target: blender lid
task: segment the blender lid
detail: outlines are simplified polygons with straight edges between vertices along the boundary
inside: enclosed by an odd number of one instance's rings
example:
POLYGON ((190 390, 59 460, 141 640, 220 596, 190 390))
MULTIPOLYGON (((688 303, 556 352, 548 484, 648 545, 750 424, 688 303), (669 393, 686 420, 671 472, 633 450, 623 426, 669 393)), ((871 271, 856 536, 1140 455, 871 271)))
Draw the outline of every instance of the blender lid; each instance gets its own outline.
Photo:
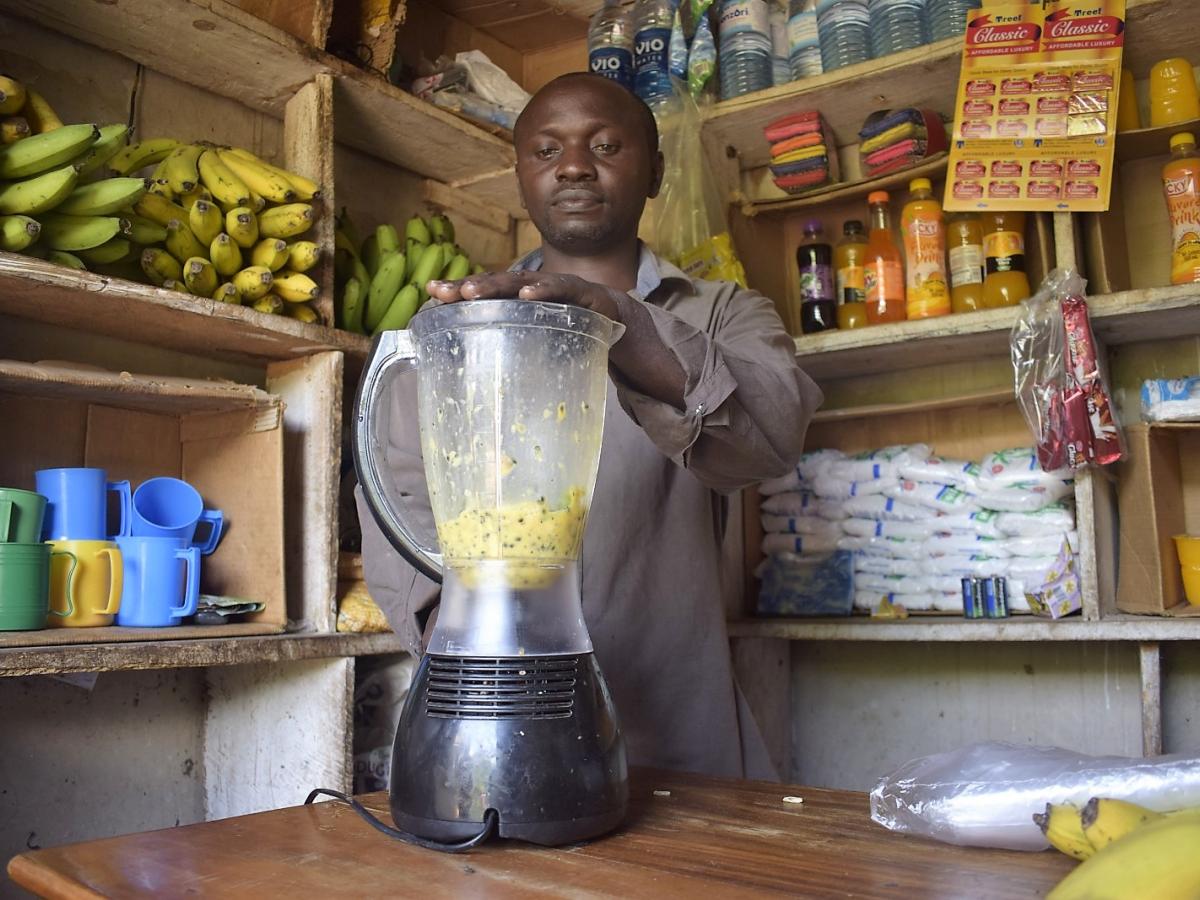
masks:
POLYGON ((439 331, 478 327, 515 326, 531 326, 558 330, 590 337, 611 346, 624 334, 625 326, 599 313, 574 305, 515 299, 487 299, 430 304, 413 316, 408 327, 419 339, 439 331))

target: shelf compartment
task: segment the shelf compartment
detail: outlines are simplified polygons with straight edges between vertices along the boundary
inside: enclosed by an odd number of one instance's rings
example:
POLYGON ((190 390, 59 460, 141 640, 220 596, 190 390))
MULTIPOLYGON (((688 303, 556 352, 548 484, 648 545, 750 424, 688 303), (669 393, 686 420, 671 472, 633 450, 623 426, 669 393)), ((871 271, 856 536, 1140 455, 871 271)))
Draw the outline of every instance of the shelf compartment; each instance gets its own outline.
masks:
POLYGON ((1170 152, 1169 141, 1172 135, 1182 132, 1200 134, 1200 119, 1194 119, 1185 122, 1162 126, 1144 128, 1117 133, 1115 155, 1118 162, 1168 156, 1170 152))
POLYGON ((1002 620, 967 620, 960 617, 923 616, 893 621, 873 621, 866 618, 828 619, 747 619, 730 621, 727 627, 732 638, 778 638, 790 640, 891 642, 1017 642, 1050 641, 1179 641, 1200 639, 1200 619, 1168 619, 1130 616, 1089 622, 1077 617, 1053 621, 1025 617, 1002 620))

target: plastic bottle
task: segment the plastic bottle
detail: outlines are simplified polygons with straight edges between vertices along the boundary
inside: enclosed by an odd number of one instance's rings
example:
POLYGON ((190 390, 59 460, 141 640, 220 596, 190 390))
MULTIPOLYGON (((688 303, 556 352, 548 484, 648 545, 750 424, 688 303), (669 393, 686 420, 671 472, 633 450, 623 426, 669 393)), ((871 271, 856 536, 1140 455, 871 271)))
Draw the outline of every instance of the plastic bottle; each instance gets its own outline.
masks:
POLYGON ((839 329, 851 329, 865 326, 867 322, 864 284, 867 244, 862 221, 850 220, 843 224, 843 237, 834 248, 835 287, 837 306, 837 321, 839 329))
POLYGON ((1172 232, 1171 284, 1200 283, 1200 158, 1197 154, 1196 139, 1192 133, 1176 133, 1170 138, 1171 158, 1162 171, 1164 191, 1172 232))
POLYGON ((984 308, 994 308, 1017 305, 1031 294, 1024 261, 1024 213, 1007 211, 990 211, 982 215, 986 274, 984 282, 983 299, 984 308))
POLYGON ((823 69, 827 72, 838 68, 863 62, 871 58, 869 24, 869 14, 866 0, 818 0, 817 9, 818 33, 823 69))
POLYGON ((982 0, 926 0, 925 15, 927 33, 931 43, 964 34, 968 18, 972 11, 980 8, 982 0))
POLYGON ((946 223, 952 312, 959 313, 983 309, 984 257, 982 227, 978 213, 959 213, 948 216, 946 223))
POLYGON ((906 317, 911 320, 941 316, 952 312, 946 271, 945 234, 941 206, 933 196, 930 180, 918 177, 909 183, 910 199, 904 206, 901 216, 901 228, 907 265, 906 272, 906 317))
POLYGON ((788 11, 787 0, 771 0, 769 11, 770 34, 772 45, 772 64, 773 84, 777 86, 789 83, 792 79, 789 58, 790 51, 787 31, 788 19, 788 11))
POLYGON ((818 220, 806 223, 803 240, 796 252, 797 265, 799 270, 801 305, 801 329, 804 335, 837 328, 836 306, 833 282, 833 255, 831 246, 823 241, 821 224, 818 220))
POLYGON ((670 79, 668 54, 673 17, 673 10, 670 0, 638 0, 633 9, 632 17, 634 40, 633 54, 634 68, 634 92, 653 109, 669 100, 673 91, 670 79))
POLYGON ((871 54, 874 59, 894 53, 915 48, 928 42, 925 25, 924 0, 869 0, 869 26, 871 54))
POLYGON ((817 15, 817 0, 791 0, 787 28, 789 51, 788 63, 793 80, 821 74, 823 70, 817 15))
POLYGON ((722 101, 769 87, 773 85, 772 44, 770 34, 769 10, 765 0, 722 0, 719 11, 718 30, 719 71, 722 101))
POLYGON ((889 199, 887 192, 877 191, 869 194, 870 229, 866 254, 866 270, 864 278, 864 286, 866 294, 866 316, 869 324, 879 324, 906 320, 905 285, 901 255, 890 226, 889 199))
POLYGON ((605 4, 591 19, 588 34, 589 66, 590 71, 616 81, 628 89, 633 90, 633 28, 631 16, 627 10, 619 6, 619 0, 606 0, 605 4))

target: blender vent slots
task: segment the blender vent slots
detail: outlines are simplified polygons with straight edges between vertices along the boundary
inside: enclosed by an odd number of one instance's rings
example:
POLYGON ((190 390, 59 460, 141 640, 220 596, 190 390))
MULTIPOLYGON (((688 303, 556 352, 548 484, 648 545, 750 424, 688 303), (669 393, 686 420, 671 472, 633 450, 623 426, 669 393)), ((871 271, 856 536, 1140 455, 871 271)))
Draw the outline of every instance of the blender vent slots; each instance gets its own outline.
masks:
POLYGON ((526 660, 475 658, 431 658, 426 703, 426 713, 433 717, 484 719, 548 719, 569 717, 572 713, 578 668, 577 657, 533 658, 526 660))

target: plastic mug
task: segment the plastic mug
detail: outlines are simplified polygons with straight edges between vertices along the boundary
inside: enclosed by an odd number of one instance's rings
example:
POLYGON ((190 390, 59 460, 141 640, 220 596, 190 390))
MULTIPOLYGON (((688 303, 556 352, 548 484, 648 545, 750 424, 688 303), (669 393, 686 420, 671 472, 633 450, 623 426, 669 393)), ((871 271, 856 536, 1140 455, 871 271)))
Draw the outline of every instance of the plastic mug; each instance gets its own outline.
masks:
POLYGON ((199 596, 200 550, 179 538, 125 536, 117 539, 123 562, 123 585, 120 607, 116 617, 116 625, 139 627, 163 627, 179 625, 182 617, 193 615, 197 608, 199 596))
POLYGON ((203 555, 211 554, 216 548, 222 534, 223 518, 221 511, 205 509, 201 495, 187 482, 172 477, 156 477, 143 482, 133 493, 132 501, 131 530, 122 534, 140 537, 175 537, 190 545, 195 543, 203 555), (210 530, 204 543, 194 542, 198 523, 208 523, 210 530))
POLYGON ((1171 58, 1160 61, 1153 66, 1150 73, 1149 88, 1150 126, 1154 127, 1185 122, 1200 117, 1200 96, 1191 64, 1185 58, 1171 58))
POLYGON ((54 552, 50 567, 49 609, 52 616, 47 623, 50 627, 95 627, 111 625, 119 609, 123 586, 123 568, 120 550, 115 543, 107 541, 94 541, 71 540, 49 542, 54 552), (68 567, 59 554, 74 556, 74 567, 68 567))
POLYGON ((6 542, 28 544, 39 543, 42 539, 42 532, 47 501, 45 497, 38 493, 12 488, 0 488, 0 543, 6 542))
POLYGON ((47 499, 46 514, 42 534, 44 540, 53 541, 74 540, 103 541, 112 536, 126 533, 130 518, 130 486, 128 481, 108 482, 103 468, 56 468, 36 471, 36 491, 47 499), (117 528, 109 532, 106 526, 107 515, 106 494, 108 490, 117 493, 120 504, 120 520, 117 528))
POLYGON ((73 575, 76 561, 73 554, 67 551, 55 550, 47 543, 2 543, 0 547, 0 631, 14 631, 37 630, 46 627, 48 614, 64 617, 74 612, 74 584, 73 575), (49 589, 51 557, 62 557, 67 568, 64 593, 65 611, 50 611, 49 606, 49 589))

